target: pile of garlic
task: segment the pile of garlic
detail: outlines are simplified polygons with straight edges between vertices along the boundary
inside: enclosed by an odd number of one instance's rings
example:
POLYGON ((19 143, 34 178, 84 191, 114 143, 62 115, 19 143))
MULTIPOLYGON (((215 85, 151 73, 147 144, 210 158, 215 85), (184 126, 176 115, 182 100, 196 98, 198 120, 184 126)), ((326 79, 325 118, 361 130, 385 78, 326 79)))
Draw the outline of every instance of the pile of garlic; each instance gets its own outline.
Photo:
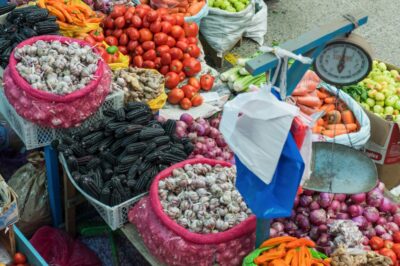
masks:
POLYGON ((251 213, 243 199, 235 187, 236 167, 211 166, 207 164, 198 164, 190 165, 188 164, 181 168, 174 169, 171 176, 159 181, 158 187, 161 204, 165 213, 179 224, 193 232, 206 234, 222 232, 227 230, 247 219, 251 213))
POLYGON ((91 80, 96 78, 94 75, 98 68, 97 64, 100 57, 94 52, 90 46, 82 46, 76 42, 65 44, 57 40, 49 42, 40 40, 30 45, 26 45, 15 50, 14 57, 19 61, 15 67, 19 73, 33 88, 60 95, 64 95, 85 87, 91 80))

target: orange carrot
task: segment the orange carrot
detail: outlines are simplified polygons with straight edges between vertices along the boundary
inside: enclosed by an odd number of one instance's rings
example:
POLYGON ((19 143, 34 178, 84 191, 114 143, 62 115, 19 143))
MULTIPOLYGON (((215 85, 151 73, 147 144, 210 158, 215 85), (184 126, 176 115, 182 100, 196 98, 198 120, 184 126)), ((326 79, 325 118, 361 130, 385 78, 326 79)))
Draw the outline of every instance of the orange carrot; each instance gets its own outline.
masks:
POLYGON ((324 125, 324 120, 321 118, 320 117, 317 121, 317 125, 322 126, 324 125))
POLYGON ((259 264, 269 261, 271 261, 275 259, 281 258, 285 255, 285 251, 283 250, 278 250, 280 251, 270 252, 266 252, 254 259, 254 263, 258 265, 259 264))
POLYGON ((332 138, 336 136, 343 135, 343 134, 347 134, 347 130, 324 130, 323 132, 322 130, 322 135, 332 138))
POLYGON ((290 242, 286 244, 286 248, 290 249, 297 248, 303 246, 311 247, 315 247, 316 245, 312 240, 304 238, 300 238, 298 239, 290 242))
POLYGON ((200 1, 202 2, 192 3, 191 5, 188 9, 187 11, 192 15, 194 15, 200 12, 200 11, 203 7, 205 4, 205 2, 204 1, 200 1))
POLYGON ((325 103, 330 104, 335 103, 336 98, 331 96, 324 99, 324 101, 325 103))
POLYGON ((353 123, 351 124, 332 124, 327 126, 327 129, 332 130, 347 130, 347 132, 352 132, 356 130, 357 130, 357 124, 353 123))
POLYGON ((320 90, 316 90, 317 95, 320 99, 324 99, 330 97, 330 96, 329 94, 324 92, 320 90))
POLYGON ((341 112, 342 119, 345 124, 351 124, 355 123, 355 119, 352 111, 348 110, 346 110, 341 112))
POLYGON ((298 97, 297 98, 297 104, 309 106, 307 107, 317 107, 321 106, 321 102, 319 98, 314 96, 300 96, 298 97))
POLYGON ((263 242, 260 246, 260 248, 272 246, 275 246, 284 243, 293 241, 297 239, 297 238, 289 236, 281 236, 279 237, 271 238, 263 242))
POLYGON ((293 92, 292 91, 292 96, 306 96, 308 92, 307 88, 303 86, 297 86, 293 92))
POLYGON ((308 115, 312 115, 314 113, 318 111, 317 109, 308 107, 303 105, 299 105, 301 106, 298 106, 303 113, 308 115))
POLYGON ((292 249, 288 251, 285 256, 284 260, 289 266, 291 262, 292 261, 294 256, 295 256, 296 252, 296 250, 294 249, 292 249))
POLYGON ((327 119, 329 124, 336 124, 341 123, 341 115, 339 111, 334 110, 327 113, 327 119))
POLYGON ((276 259, 272 261, 271 261, 268 266, 288 266, 288 264, 282 259, 276 259))
POLYGON ((291 262, 291 266, 299 266, 299 252, 295 250, 295 253, 291 262))
POLYGON ((312 130, 312 132, 317 134, 321 134, 323 130, 324 130, 326 129, 322 126, 317 126, 319 125, 315 126, 314 126, 312 130))
POLYGON ((320 109, 321 111, 325 111, 327 113, 334 110, 335 109, 335 105, 333 104, 324 104, 320 109))

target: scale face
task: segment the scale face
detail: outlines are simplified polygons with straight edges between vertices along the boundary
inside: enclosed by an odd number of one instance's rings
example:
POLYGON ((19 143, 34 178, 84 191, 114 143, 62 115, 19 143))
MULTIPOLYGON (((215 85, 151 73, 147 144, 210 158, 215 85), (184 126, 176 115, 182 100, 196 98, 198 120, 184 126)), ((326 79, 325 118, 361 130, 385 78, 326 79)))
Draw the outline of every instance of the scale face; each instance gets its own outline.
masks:
POLYGON ((357 35, 352 34, 349 38, 345 38, 334 41, 328 44, 314 62, 314 68, 320 78, 328 83, 341 86, 355 84, 360 81, 368 75, 372 68, 372 59, 370 53, 370 48, 367 42, 357 35))

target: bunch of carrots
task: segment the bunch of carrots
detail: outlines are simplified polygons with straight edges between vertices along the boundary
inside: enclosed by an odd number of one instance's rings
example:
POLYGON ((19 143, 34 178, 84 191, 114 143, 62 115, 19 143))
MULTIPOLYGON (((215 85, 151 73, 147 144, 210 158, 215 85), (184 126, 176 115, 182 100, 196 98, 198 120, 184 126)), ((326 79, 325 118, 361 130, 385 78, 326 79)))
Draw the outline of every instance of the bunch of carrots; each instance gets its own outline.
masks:
POLYGON ((51 14, 57 17, 57 23, 62 27, 67 27, 71 25, 86 27, 88 23, 100 23, 104 16, 94 11, 87 5, 81 1, 77 1, 67 0, 63 1, 57 0, 39 0, 38 5, 39 7, 48 9, 51 14))
POLYGON ((314 258, 309 250, 313 248, 317 245, 311 240, 304 238, 297 238, 289 236, 282 236, 269 239, 261 244, 260 248, 268 248, 253 260, 256 265, 267 266, 330 266, 331 258, 314 258))
POLYGON ((322 88, 317 89, 318 84, 320 83, 320 79, 313 71, 309 70, 292 93, 292 97, 302 112, 308 115, 311 115, 318 112, 324 111, 324 115, 319 119, 313 129, 313 133, 317 134, 321 134, 327 137, 333 138, 333 137, 358 131, 359 129, 359 125, 354 116, 353 112, 349 110, 345 103, 329 93, 326 89, 322 88))
POLYGON ((154 7, 161 8, 166 8, 169 14, 177 14, 188 17, 193 16, 200 12, 200 11, 206 4, 205 0, 158 0, 152 1, 149 3, 150 1, 148 0, 141 0, 142 4, 150 4, 154 7))

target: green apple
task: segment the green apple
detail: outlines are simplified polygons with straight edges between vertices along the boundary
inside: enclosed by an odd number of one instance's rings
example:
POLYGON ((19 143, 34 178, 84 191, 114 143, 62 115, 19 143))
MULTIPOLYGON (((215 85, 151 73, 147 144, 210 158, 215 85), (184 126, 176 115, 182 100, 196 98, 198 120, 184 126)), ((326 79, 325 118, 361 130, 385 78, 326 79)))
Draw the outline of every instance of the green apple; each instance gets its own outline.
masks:
POLYGON ((387 67, 385 63, 381 62, 380 61, 377 66, 379 70, 383 71, 387 70, 387 67))
POLYGON ((396 93, 393 91, 388 89, 384 89, 383 91, 382 89, 382 93, 386 96, 384 97, 388 97, 393 95, 396 93))
POLYGON ((376 105, 373 107, 373 112, 377 114, 379 114, 383 113, 384 109, 382 106, 376 105))
POLYGON ((400 115, 397 115, 394 119, 394 120, 396 123, 400 123, 400 115))
POLYGON ((398 100, 399 100, 398 96, 394 95, 392 95, 388 96, 385 100, 385 106, 388 106, 393 107, 398 100))
POLYGON ((373 98, 374 98, 376 94, 378 91, 374 89, 370 90, 368 92, 368 97, 373 98))
POLYGON ((237 12, 235 8, 234 7, 230 5, 230 7, 229 5, 226 9, 226 11, 231 12, 237 12))
POLYGON ((379 92, 378 91, 375 95, 375 100, 380 101, 386 100, 385 99, 385 95, 383 93, 379 92))
POLYGON ((387 106, 386 108, 385 106, 385 111, 384 111, 386 115, 393 115, 394 109, 392 106, 387 106))
POLYGON ((400 110, 400 100, 396 101, 396 102, 393 107, 398 110, 400 110))
POLYGON ((400 73, 396 70, 390 70, 390 72, 393 78, 396 78, 399 74, 400 73))
POLYGON ((373 107, 375 104, 375 100, 371 98, 369 98, 366 100, 366 104, 371 107, 373 107))
POLYGON ((365 109, 369 111, 371 108, 371 106, 366 103, 361 103, 361 106, 365 109))
POLYGON ((377 101, 376 100, 375 105, 380 105, 378 106, 384 107, 385 106, 385 102, 383 100, 381 101, 377 101))

